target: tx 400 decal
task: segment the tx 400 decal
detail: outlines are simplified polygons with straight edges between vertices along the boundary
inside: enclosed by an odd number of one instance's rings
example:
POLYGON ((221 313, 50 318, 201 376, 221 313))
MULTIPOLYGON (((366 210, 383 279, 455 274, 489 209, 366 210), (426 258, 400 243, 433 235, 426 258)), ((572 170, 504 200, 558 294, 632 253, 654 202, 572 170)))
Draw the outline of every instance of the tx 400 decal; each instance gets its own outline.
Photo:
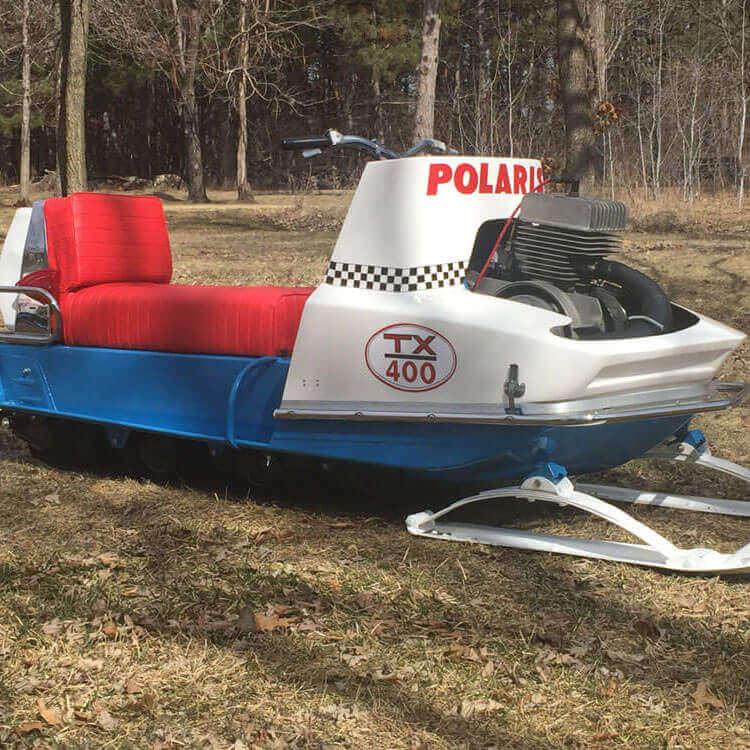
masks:
POLYGON ((373 375, 385 384, 398 390, 415 392, 432 390, 442 385, 450 379, 455 371, 457 363, 456 353, 449 340, 436 331, 426 327, 414 324, 401 323, 388 326, 377 331, 368 341, 365 350, 366 363, 373 375))

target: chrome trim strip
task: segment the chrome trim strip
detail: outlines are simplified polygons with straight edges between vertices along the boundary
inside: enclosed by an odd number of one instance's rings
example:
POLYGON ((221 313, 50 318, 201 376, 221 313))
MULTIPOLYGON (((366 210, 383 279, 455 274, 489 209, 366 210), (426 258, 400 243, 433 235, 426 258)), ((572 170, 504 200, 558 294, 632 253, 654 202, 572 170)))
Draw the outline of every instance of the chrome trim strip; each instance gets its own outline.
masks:
MULTIPOLYGON (((608 409, 604 408, 571 411, 567 413, 541 413, 509 414, 497 411, 497 407, 492 405, 490 413, 442 411, 419 412, 378 409, 292 408, 283 405, 273 413, 276 419, 303 419, 361 421, 382 421, 489 424, 527 426, 588 426, 616 422, 691 414, 729 409, 744 400, 750 392, 750 388, 747 384, 713 381, 706 392, 699 397, 685 398, 651 403, 646 406, 636 403, 608 409)), ((524 408, 533 406, 527 403, 524 408)))
POLYGON ((48 290, 38 287, 16 286, 0 286, 0 293, 33 293, 45 297, 51 309, 50 324, 54 321, 54 328, 46 335, 38 335, 20 334, 0 331, 0 341, 4 342, 41 345, 48 345, 56 343, 60 339, 62 328, 62 318, 59 306, 55 298, 48 290))

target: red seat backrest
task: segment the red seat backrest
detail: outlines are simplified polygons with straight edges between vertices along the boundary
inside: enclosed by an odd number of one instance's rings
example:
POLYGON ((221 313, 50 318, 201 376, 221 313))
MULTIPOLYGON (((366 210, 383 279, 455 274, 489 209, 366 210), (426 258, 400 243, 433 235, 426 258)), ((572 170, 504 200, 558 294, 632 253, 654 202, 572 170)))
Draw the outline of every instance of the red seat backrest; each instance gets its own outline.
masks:
POLYGON ((44 206, 49 262, 51 268, 59 272, 59 292, 63 293, 98 284, 116 282, 135 282, 170 283, 172 271, 171 253, 166 223, 161 202, 157 197, 77 193, 65 198, 46 199, 44 206))

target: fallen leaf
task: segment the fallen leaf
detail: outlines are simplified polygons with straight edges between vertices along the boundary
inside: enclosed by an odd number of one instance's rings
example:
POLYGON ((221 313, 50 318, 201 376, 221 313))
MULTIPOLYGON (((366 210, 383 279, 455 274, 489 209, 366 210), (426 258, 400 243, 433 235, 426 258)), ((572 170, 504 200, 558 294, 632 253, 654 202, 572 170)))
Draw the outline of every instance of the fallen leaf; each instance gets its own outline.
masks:
POLYGON ((49 502, 55 504, 59 504, 60 500, 59 493, 51 493, 44 496, 44 501, 49 502))
POLYGON ((658 639, 661 634, 661 630, 653 621, 640 619, 642 620, 636 620, 633 624, 633 629, 645 638, 654 639, 658 639))
POLYGON ((547 619, 541 626, 532 633, 532 640, 549 645, 558 650, 562 650, 568 634, 566 627, 562 624, 547 619))
POLYGON ((102 629, 103 633, 108 636, 113 637, 117 635, 117 627, 113 624, 110 623, 103 626, 102 629))
POLYGON ((131 695, 141 693, 142 689, 140 685, 135 676, 131 676, 127 681, 125 685, 125 692, 131 695))
POLYGON ((96 659, 82 658, 78 663, 79 667, 84 670, 99 670, 103 668, 104 664, 103 659, 96 659))
POLYGON ((446 649, 445 654, 477 663, 481 663, 485 661, 488 655, 488 650, 484 647, 478 649, 460 644, 454 644, 446 649))
POLYGON ((280 604, 275 604, 267 607, 267 614, 275 614, 281 616, 287 615, 295 611, 295 608, 291 606, 280 604))
POLYGON ((224 620, 207 622, 203 620, 199 622, 199 626, 202 630, 210 632, 216 632, 228 629, 235 626, 236 621, 228 620, 224 620))
POLYGON ((345 652, 341 654, 341 659, 351 667, 354 667, 363 662, 367 661, 372 655, 372 649, 367 646, 353 646, 348 648, 345 652))
POLYGON ((97 556, 97 560, 101 563, 110 568, 113 568, 117 566, 119 561, 116 555, 109 553, 103 553, 97 556))
POLYGON ((63 723, 57 711, 53 708, 47 708, 43 700, 39 697, 37 704, 38 711, 43 720, 49 725, 59 727, 63 726, 63 723))
POLYGON ((496 701, 490 699, 488 700, 476 700, 472 701, 468 700, 463 700, 457 712, 462 718, 469 718, 479 713, 483 713, 495 711, 502 709, 503 705, 496 701))
POLYGON ((404 679, 404 675, 398 672, 384 672, 381 670, 376 670, 371 673, 372 679, 376 681, 396 683, 404 679))
POLYGON ((366 610, 370 609, 374 607, 376 603, 376 598, 374 594, 370 592, 362 592, 357 595, 356 600, 357 605, 362 609, 366 610))
POLYGON ((63 625, 58 618, 54 618, 53 620, 49 622, 42 625, 42 632, 47 635, 55 635, 60 633, 62 629, 63 625))
POLYGON ((700 708, 705 705, 709 705, 719 709, 725 708, 724 702, 711 692, 709 689, 706 681, 700 681, 697 686, 695 692, 691 695, 694 699, 696 706, 700 708))
POLYGON ((103 729, 110 731, 116 728, 117 724, 116 720, 112 717, 106 709, 105 709, 99 713, 96 718, 98 725, 103 729))
POLYGON ((617 684, 614 679, 610 679, 606 685, 602 685, 599 690, 600 694, 607 697, 613 697, 617 692, 617 684))
POLYGON ((631 664, 638 665, 646 659, 646 654, 632 654, 613 649, 608 649, 606 653, 609 658, 616 661, 620 661, 631 664))
POLYGON ((307 570, 312 573, 337 573, 339 569, 337 565, 326 560, 316 560, 306 565, 307 570))
POLYGON ((543 664, 537 664, 535 667, 536 672, 538 673, 540 678, 542 682, 548 682, 551 677, 551 672, 548 667, 543 664))
POLYGON ((438 590, 433 593, 434 599, 440 603, 454 605, 458 603, 457 599, 448 593, 442 590, 438 590))
POLYGON ((257 612, 253 614, 254 622, 254 628, 256 632, 271 632, 277 629, 288 627, 296 621, 292 618, 284 618, 280 617, 274 613, 268 614, 261 612, 257 612))
POLYGON ((360 711, 355 707, 350 708, 348 707, 334 704, 320 707, 318 710, 320 714, 331 717, 337 722, 343 722, 355 719, 360 715, 360 711))
POLYGON ((49 687, 49 681, 44 680, 34 677, 30 677, 25 679, 20 680, 17 684, 18 689, 27 694, 30 694, 46 687, 49 687))
POLYGON ((40 732, 44 729, 44 725, 38 721, 34 721, 30 722, 26 722, 20 725, 15 727, 13 731, 18 735, 22 735, 27 734, 34 731, 38 731, 40 732))
POLYGON ((320 625, 315 619, 311 618, 306 618, 297 624, 294 629, 299 632, 314 632, 320 630, 320 625))
POLYGON ((246 633, 250 632, 256 628, 256 622, 253 615, 247 607, 244 607, 240 610, 238 619, 235 621, 234 625, 239 632, 246 633))

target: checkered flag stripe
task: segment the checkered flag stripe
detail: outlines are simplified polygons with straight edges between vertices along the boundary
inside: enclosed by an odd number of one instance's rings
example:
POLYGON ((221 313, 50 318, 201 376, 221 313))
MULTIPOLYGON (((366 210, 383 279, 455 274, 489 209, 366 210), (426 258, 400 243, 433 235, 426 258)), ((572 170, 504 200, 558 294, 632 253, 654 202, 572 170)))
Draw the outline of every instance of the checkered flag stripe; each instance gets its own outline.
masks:
POLYGON ((331 261, 324 281, 329 285, 379 291, 400 292, 410 292, 449 287, 461 283, 465 275, 465 261, 458 261, 427 266, 406 268, 393 268, 331 261))

